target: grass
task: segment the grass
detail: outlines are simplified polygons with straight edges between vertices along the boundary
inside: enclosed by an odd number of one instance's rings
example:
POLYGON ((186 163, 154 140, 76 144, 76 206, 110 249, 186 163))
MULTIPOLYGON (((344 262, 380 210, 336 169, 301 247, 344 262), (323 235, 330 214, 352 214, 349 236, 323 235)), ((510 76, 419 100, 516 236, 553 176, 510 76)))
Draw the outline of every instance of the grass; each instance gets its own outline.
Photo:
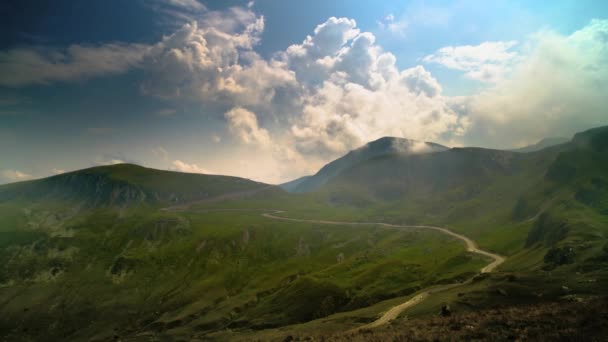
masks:
POLYGON ((280 326, 304 321, 362 307, 412 292, 421 287, 474 271, 484 262, 467 256, 461 243, 435 232, 394 230, 373 226, 334 226, 276 221, 262 217, 259 212, 165 212, 149 207, 122 209, 103 208, 79 211, 77 215, 70 215, 72 208, 55 203, 52 211, 43 205, 27 207, 3 205, 2 234, 11 237, 11 246, 0 249, 3 264, 0 297, 3 329, 14 332, 20 329, 29 329, 25 336, 79 339, 104 330, 103 338, 113 334, 132 335, 139 331, 169 331, 187 326, 193 331, 212 331, 230 326, 242 328, 280 326), (55 233, 61 230, 72 232, 69 236, 55 233))

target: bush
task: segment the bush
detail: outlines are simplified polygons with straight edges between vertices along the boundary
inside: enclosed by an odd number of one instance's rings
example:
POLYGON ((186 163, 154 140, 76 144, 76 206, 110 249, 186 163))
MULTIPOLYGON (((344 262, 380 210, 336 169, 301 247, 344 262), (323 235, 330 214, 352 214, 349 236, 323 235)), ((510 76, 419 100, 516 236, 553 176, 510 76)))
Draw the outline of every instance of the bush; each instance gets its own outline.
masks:
POLYGON ((570 264, 574 262, 575 253, 572 247, 566 246, 562 247, 555 247, 550 249, 546 254, 544 258, 544 262, 549 265, 554 266, 558 266, 566 264, 570 264))

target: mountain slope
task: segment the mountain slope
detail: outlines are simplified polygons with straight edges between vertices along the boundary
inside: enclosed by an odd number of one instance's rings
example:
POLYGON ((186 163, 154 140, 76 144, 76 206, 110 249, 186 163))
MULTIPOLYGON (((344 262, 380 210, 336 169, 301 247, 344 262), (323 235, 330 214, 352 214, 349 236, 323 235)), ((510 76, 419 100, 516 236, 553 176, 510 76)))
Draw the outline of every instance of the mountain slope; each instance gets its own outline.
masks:
POLYGON ((552 137, 550 138, 545 138, 541 140, 535 144, 530 145, 517 149, 513 149, 510 151, 524 153, 539 151, 549 147, 566 143, 570 141, 570 139, 563 137, 552 137))
POLYGON ((308 175, 310 176, 304 176, 288 182, 280 184, 279 186, 286 191, 291 192, 293 192, 299 185, 308 180, 308 179, 313 176, 308 175))
POLYGON ((447 147, 434 143, 424 142, 392 137, 384 137, 379 139, 350 152, 344 156, 329 163, 319 170, 316 174, 305 179, 296 186, 290 191, 297 192, 309 192, 317 190, 331 179, 347 169, 358 163, 368 160, 375 157, 390 154, 409 155, 430 153, 447 150, 447 147))
POLYGON ((0 186, 0 201, 14 200, 35 201, 49 200, 58 201, 79 201, 93 206, 104 205, 126 205, 146 203, 151 204, 158 204, 181 203, 189 201, 213 198, 230 193, 237 193, 270 187, 268 185, 236 177, 182 173, 152 169, 130 164, 118 164, 118 165, 94 167, 58 175, 42 179, 16 183, 0 186))

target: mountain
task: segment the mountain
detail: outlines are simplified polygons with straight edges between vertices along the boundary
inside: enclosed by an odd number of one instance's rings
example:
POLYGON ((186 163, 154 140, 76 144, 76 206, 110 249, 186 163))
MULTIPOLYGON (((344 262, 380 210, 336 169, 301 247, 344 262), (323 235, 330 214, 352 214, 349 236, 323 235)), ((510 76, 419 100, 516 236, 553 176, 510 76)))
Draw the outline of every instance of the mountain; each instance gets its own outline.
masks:
POLYGON ((540 244, 546 248, 556 246, 570 239, 582 241, 596 240, 608 233, 608 151, 608 126, 593 129, 576 134, 571 142, 554 146, 532 153, 524 153, 476 148, 458 148, 430 154, 412 155, 387 154, 359 163, 335 176, 317 191, 324 194, 327 204, 336 208, 353 207, 374 217, 401 222, 435 222, 461 228, 469 236, 485 240, 486 247, 507 254, 540 244), (497 239, 496 227, 508 227, 512 232, 497 239))
POLYGON ((321 189, 337 194, 344 195, 354 191, 370 199, 391 200, 420 198, 439 193, 445 193, 457 188, 465 192, 474 192, 474 188, 480 188, 502 176, 510 175, 522 169, 521 164, 526 157, 513 152, 475 148, 456 148, 430 154, 404 155, 395 153, 378 156, 359 163, 346 170, 330 179, 321 189))
POLYGON ((288 182, 280 184, 279 186, 286 191, 291 192, 293 192, 299 185, 307 180, 313 176, 308 175, 310 176, 304 176, 288 182))
POLYGON ((438 144, 393 137, 384 137, 371 142, 355 150, 351 151, 344 156, 329 163, 320 169, 316 174, 301 181, 289 191, 296 192, 311 192, 317 190, 335 176, 358 163, 368 160, 372 158, 388 154, 410 155, 424 154, 448 150, 448 148, 438 144))
POLYGON ((570 139, 563 137, 552 137, 548 138, 544 138, 535 144, 515 149, 509 151, 524 153, 539 151, 549 147, 566 143, 570 141, 570 139))
POLYGON ((41 179, 4 185, 0 186, 0 201, 20 200, 25 201, 75 201, 92 206, 115 205, 154 204, 174 204, 197 200, 211 199, 215 197, 248 192, 268 188, 270 185, 236 177, 196 174, 157 170, 131 164, 120 164, 116 165, 94 167, 41 179))

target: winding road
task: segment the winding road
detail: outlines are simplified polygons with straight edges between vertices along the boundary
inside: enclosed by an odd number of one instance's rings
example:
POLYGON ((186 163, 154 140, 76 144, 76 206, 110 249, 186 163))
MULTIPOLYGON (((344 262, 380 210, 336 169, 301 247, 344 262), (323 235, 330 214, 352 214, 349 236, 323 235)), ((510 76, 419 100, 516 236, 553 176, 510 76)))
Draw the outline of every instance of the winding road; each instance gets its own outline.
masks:
MULTIPOLYGON (((370 225, 375 225, 395 229, 426 229, 438 231, 464 242, 468 252, 479 254, 492 259, 492 262, 480 269, 480 273, 490 273, 506 260, 503 256, 487 251, 480 249, 474 241, 464 235, 456 233, 446 228, 424 225, 401 225, 378 222, 356 222, 302 219, 291 218, 275 215, 285 211, 267 209, 211 209, 198 211, 267 211, 261 215, 269 219, 294 222, 333 225, 349 225, 353 226, 370 225)), ((375 321, 355 329, 357 330, 374 328, 385 324, 398 317, 403 311, 416 305, 428 298, 431 294, 447 290, 470 282, 474 278, 470 278, 464 282, 450 284, 429 288, 421 291, 413 297, 402 303, 391 308, 375 321)), ((170 210, 183 210, 186 208, 182 207, 180 208, 166 208, 170 210)))
MULTIPOLYGON (((454 232, 448 229, 440 227, 423 225, 400 225, 377 222, 349 222, 339 221, 317 220, 297 219, 274 215, 270 213, 265 213, 261 215, 271 219, 295 222, 323 224, 342 225, 376 225, 389 228, 400 229, 426 229, 435 230, 460 240, 464 242, 468 252, 479 254, 491 258, 493 261, 480 270, 481 273, 489 273, 505 261, 504 257, 494 253, 480 249, 474 241, 463 235, 454 232)), ((396 318, 405 310, 418 304, 434 293, 444 291, 464 284, 469 282, 473 279, 471 278, 464 282, 449 284, 424 290, 420 292, 405 302, 395 306, 387 311, 378 319, 370 323, 355 329, 356 330, 374 328, 387 323, 396 318)), ((274 213, 280 213, 283 211, 271 211, 274 213)))

